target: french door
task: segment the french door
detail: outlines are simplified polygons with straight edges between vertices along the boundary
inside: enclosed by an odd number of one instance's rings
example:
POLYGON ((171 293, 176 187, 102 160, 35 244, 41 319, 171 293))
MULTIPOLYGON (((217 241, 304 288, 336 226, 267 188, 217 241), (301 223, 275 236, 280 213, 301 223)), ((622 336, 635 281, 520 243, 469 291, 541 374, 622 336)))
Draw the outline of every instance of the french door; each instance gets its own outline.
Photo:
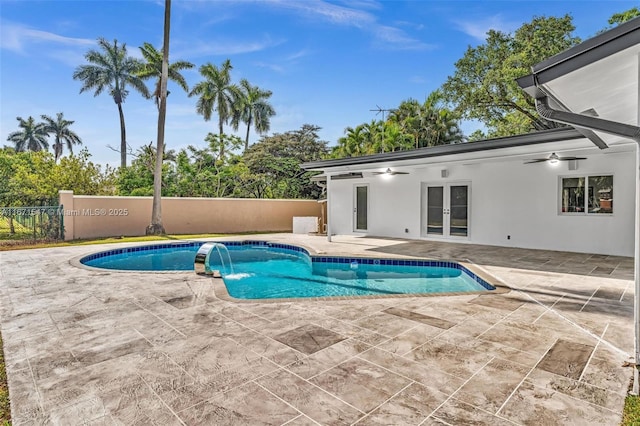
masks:
POLYGON ((423 184, 422 197, 422 236, 427 237, 464 238, 469 236, 469 225, 470 187, 469 183, 423 184))
POLYGON ((368 193, 369 185, 354 185, 353 229, 355 231, 368 231, 368 209, 369 201, 368 193))

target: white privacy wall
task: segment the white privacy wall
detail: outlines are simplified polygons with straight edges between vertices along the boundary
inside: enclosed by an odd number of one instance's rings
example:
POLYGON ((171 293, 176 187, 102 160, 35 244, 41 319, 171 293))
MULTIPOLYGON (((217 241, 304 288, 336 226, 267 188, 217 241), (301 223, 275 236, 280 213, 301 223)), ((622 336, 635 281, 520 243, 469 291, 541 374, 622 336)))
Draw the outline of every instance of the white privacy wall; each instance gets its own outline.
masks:
POLYGON ((545 163, 524 165, 522 159, 510 161, 487 161, 470 165, 457 164, 399 167, 393 169, 410 171, 409 175, 396 175, 390 178, 365 174, 364 179, 332 180, 330 186, 330 217, 332 233, 421 239, 421 183, 445 183, 468 182, 470 186, 470 210, 469 237, 461 242, 492 245, 632 256, 634 251, 635 157, 634 152, 603 154, 599 151, 592 151, 587 160, 579 161, 579 170, 569 171, 566 161, 555 166, 545 163), (595 175, 614 174, 614 213, 610 215, 564 215, 559 213, 560 191, 560 177, 583 176, 588 174, 595 175), (354 188, 355 184, 369 184, 368 232, 353 232, 354 188), (449 177, 441 178, 442 168, 448 169, 449 177))

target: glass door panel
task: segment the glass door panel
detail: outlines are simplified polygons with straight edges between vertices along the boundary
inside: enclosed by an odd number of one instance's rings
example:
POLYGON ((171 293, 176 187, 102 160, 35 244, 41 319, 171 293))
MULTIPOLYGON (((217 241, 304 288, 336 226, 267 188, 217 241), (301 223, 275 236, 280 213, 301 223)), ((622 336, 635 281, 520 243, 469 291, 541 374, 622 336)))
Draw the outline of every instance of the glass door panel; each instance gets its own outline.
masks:
POLYGON ((454 236, 462 236, 466 237, 468 234, 468 185, 457 185, 455 186, 450 186, 450 204, 449 235, 454 236))
POLYGON ((444 201, 444 191, 442 186, 427 187, 427 234, 434 235, 443 235, 444 229, 444 217, 443 213, 444 201))
POLYGON ((356 186, 355 203, 355 230, 367 230, 368 224, 367 225, 368 195, 368 186, 356 186))

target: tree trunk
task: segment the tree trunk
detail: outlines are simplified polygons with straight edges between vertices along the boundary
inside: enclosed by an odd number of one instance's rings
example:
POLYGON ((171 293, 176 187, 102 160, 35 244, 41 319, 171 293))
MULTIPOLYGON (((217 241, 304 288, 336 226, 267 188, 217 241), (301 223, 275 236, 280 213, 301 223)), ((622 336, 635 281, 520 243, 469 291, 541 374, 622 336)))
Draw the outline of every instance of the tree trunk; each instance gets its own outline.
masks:
POLYGON ((126 168, 127 147, 126 136, 125 124, 124 115, 122 107, 121 102, 117 102, 119 114, 121 131, 121 145, 120 149, 121 159, 121 167, 122 169, 126 168))
POLYGON ((162 171, 164 151, 164 136, 166 113, 167 83, 168 77, 169 34, 170 32, 170 16, 171 0, 165 0, 164 32, 163 55, 159 104, 159 109, 157 133, 157 143, 154 176, 154 191, 151 223, 146 229, 146 235, 160 235, 166 233, 162 223, 161 206, 162 171))
POLYGON ((55 163, 57 164, 58 161, 62 154, 62 141, 58 138, 60 137, 56 137, 56 140, 54 145, 54 149, 55 163))
POLYGON ((224 159, 225 151, 224 135, 223 130, 223 121, 221 117, 219 119, 219 129, 220 141, 219 139, 220 144, 219 159, 222 160, 224 159))
POLYGON ((13 235, 15 234, 15 228, 13 220, 13 215, 11 215, 8 217, 10 232, 10 234, 13 235))
POLYGON ((248 120, 247 125, 247 129, 245 142, 245 146, 244 151, 246 152, 248 148, 249 144, 249 138, 251 122, 251 116, 250 114, 248 120))

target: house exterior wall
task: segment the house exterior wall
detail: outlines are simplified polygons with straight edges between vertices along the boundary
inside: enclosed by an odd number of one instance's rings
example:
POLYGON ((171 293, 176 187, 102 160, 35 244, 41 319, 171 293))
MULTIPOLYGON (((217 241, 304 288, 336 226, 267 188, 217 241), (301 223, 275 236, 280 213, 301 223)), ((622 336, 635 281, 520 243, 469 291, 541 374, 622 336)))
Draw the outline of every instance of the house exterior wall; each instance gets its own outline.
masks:
MULTIPOLYGON (((345 234, 399 237, 414 239, 434 239, 438 237, 424 237, 421 232, 422 212, 422 183, 469 183, 470 189, 469 237, 462 239, 451 238, 446 240, 481 244, 630 256, 634 253, 635 171, 635 156, 628 152, 610 153, 594 150, 587 160, 578 161, 578 170, 570 171, 566 162, 553 166, 548 163, 524 164, 522 159, 505 161, 485 161, 480 163, 415 166, 405 169, 411 174, 388 177, 365 174, 364 179, 335 180, 331 182, 329 204, 332 234, 345 234), (577 214, 569 215, 560 213, 560 195, 561 177, 582 176, 587 175, 614 175, 614 209, 613 214, 577 214), (353 203, 354 185, 369 184, 368 230, 364 232, 353 232, 353 203), (448 169, 448 177, 441 178, 441 169, 448 169)), ((394 170, 406 170, 396 166, 394 170)))

